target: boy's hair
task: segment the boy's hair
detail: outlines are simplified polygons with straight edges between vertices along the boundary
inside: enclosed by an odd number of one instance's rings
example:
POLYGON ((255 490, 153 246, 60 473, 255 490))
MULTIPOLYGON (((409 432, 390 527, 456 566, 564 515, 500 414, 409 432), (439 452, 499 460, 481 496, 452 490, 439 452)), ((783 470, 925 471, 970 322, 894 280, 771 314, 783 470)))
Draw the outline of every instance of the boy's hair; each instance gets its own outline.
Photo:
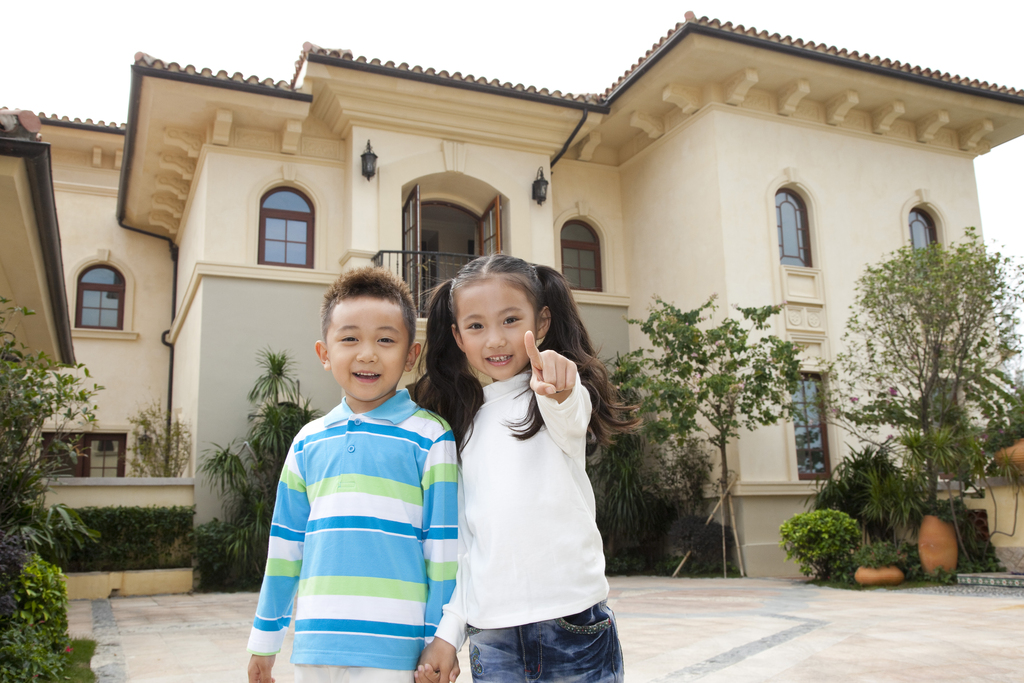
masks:
POLYGON ((320 313, 323 339, 326 343, 332 313, 337 304, 345 300, 362 296, 380 299, 394 303, 399 306, 409 337, 408 341, 410 346, 415 340, 417 312, 409 288, 397 275, 382 267, 369 266, 342 273, 325 291, 320 313))
MULTIPOLYGON (((418 405, 441 415, 450 424, 460 450, 471 432, 473 418, 483 403, 483 391, 464 354, 458 347, 451 331, 456 322, 455 295, 460 288, 485 279, 500 278, 524 293, 538 315, 546 305, 551 316, 547 334, 539 343, 540 350, 554 350, 577 364, 579 381, 590 392, 592 411, 587 433, 591 444, 606 445, 613 434, 635 430, 639 423, 634 406, 626 405, 609 379, 606 368, 598 358, 573 297, 570 285, 561 273, 547 266, 531 264, 521 259, 503 254, 496 254, 476 259, 461 268, 456 277, 441 284, 433 292, 428 311, 426 350, 421 359, 426 371, 414 388, 418 405)), ((529 413, 522 423, 511 425, 516 438, 524 440, 534 436, 544 424, 535 395, 531 391, 529 413)))

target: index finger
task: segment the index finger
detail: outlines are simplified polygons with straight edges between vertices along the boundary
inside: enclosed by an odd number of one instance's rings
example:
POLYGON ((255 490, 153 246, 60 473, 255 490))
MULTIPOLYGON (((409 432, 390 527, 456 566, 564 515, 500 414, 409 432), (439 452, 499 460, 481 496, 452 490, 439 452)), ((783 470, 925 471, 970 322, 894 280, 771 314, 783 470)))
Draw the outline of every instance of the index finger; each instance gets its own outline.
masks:
POLYGON ((533 332, 528 329, 525 333, 524 340, 527 354, 535 367, 542 368, 543 364, 538 346, 537 346, 533 332))

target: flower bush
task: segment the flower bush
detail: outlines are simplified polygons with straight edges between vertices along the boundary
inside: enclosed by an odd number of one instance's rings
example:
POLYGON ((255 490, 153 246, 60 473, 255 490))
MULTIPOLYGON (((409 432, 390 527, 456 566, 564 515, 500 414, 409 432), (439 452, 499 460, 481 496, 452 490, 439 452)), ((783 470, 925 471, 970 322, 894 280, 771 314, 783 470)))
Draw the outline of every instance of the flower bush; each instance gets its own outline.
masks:
POLYGON ((876 542, 864 545, 853 554, 852 561, 855 566, 877 569, 895 565, 901 568, 905 567, 907 560, 907 552, 890 541, 876 541, 876 542))

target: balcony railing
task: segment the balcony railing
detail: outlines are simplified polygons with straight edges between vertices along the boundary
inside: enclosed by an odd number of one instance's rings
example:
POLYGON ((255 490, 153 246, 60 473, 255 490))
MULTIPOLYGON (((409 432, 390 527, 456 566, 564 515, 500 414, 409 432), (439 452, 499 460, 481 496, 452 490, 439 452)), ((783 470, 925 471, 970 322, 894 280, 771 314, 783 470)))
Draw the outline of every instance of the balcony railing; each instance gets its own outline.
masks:
POLYGON ((373 262, 375 266, 387 268, 399 276, 408 284, 420 317, 425 317, 431 290, 440 283, 455 276, 461 267, 478 256, 473 255, 439 252, 417 251, 380 251, 374 257, 373 262))

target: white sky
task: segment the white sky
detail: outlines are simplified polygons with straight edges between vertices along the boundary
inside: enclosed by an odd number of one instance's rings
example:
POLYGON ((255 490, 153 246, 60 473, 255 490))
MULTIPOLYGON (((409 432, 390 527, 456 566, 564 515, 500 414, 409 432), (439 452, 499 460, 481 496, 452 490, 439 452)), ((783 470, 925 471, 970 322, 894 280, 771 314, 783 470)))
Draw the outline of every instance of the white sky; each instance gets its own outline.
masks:
MULTIPOLYGON (((571 92, 602 92, 690 10, 705 16, 987 81, 1024 89, 1024 60, 1021 56, 1021 30, 1024 25, 1024 2, 1013 0, 963 2, 892 0, 886 4, 789 0, 704 0, 680 3, 657 0, 594 3, 566 0, 503 2, 444 0, 413 2, 406 0, 239 2, 180 0, 162 3, 126 2, 122 0, 56 0, 31 6, 19 31, 10 12, 6 14, 0 82, 0 105, 97 120, 125 122, 131 66, 135 52, 142 51, 166 61, 289 81, 304 41, 327 47, 352 49, 355 54, 571 92)), ((984 234, 1014 255, 1024 256, 1024 234, 1018 202, 1024 163, 1024 137, 1000 146, 976 161, 984 234)))

